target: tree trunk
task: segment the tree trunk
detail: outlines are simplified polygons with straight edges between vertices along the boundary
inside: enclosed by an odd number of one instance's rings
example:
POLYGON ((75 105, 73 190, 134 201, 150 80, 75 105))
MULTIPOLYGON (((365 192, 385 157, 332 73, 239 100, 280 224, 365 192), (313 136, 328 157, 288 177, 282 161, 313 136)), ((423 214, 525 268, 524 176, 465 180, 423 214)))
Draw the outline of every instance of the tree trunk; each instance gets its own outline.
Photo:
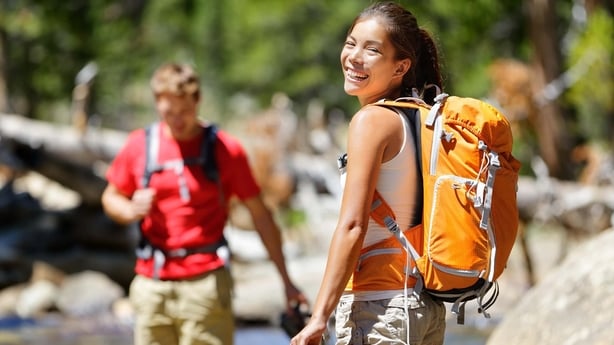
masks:
POLYGON ((8 99, 8 95, 6 73, 7 69, 6 64, 6 52, 5 47, 6 33, 0 29, 0 113, 7 112, 9 109, 8 99))
POLYGON ((571 178, 572 174, 565 159, 569 154, 571 150, 570 140, 566 134, 566 125, 559 106, 556 101, 557 95, 550 93, 547 85, 561 75, 562 58, 560 54, 559 39, 556 32, 557 26, 555 0, 527 0, 529 19, 529 31, 534 55, 533 92, 536 98, 536 108, 531 112, 533 116, 532 123, 538 134, 538 141, 541 155, 549 169, 550 176, 565 179, 571 178))
POLYGON ((85 206, 100 206, 100 195, 106 184, 103 174, 107 164, 111 161, 123 144, 127 135, 123 132, 90 128, 84 133, 73 127, 38 121, 15 115, 3 114, 0 120, 0 135, 3 141, 3 145, 13 145, 12 153, 21 164, 23 168, 31 169, 52 180, 80 194, 85 206))

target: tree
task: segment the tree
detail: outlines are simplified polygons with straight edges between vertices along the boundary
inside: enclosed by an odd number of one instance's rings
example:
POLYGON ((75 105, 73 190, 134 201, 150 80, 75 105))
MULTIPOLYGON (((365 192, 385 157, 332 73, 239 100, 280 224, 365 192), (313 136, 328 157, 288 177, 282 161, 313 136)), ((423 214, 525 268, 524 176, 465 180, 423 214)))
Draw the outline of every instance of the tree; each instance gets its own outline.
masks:
MULTIPOLYGON (((354 112, 358 104, 343 92, 339 60, 340 48, 351 20, 372 1, 282 0, 253 1, 245 0, 206 1, 186 0, 94 0, 90 1, 11 0, 0 3, 0 108, 32 117, 57 121, 66 121, 76 73, 90 62, 95 62, 100 70, 93 83, 89 109, 103 126, 123 129, 134 128, 151 120, 153 109, 148 81, 154 69, 163 62, 175 60, 194 64, 201 73, 204 92, 203 113, 215 120, 234 116, 232 104, 236 95, 246 95, 254 100, 253 112, 267 106, 275 93, 284 92, 292 99, 296 112, 300 114, 314 98, 322 101, 327 109, 338 108, 349 114, 354 112)), ((400 0, 436 38, 441 49, 446 92, 481 98, 487 96, 490 89, 488 67, 495 58, 506 57, 534 64, 534 94, 543 95, 544 87, 558 81, 563 72, 581 59, 582 51, 599 51, 598 63, 588 70, 591 76, 605 79, 600 89, 582 79, 573 85, 568 97, 547 100, 542 97, 536 121, 535 150, 543 156, 554 176, 570 178, 574 174, 565 163, 577 137, 585 141, 591 136, 608 136, 599 129, 608 127, 611 62, 608 31, 612 15, 611 2, 599 0, 585 1, 589 12, 604 8, 603 15, 588 17, 588 30, 575 41, 569 56, 569 28, 573 22, 572 9, 581 5, 572 1, 530 0, 520 3, 515 0, 476 0, 468 7, 466 3, 434 0, 429 3, 400 0), (603 49, 597 47, 599 42, 606 42, 603 49)))

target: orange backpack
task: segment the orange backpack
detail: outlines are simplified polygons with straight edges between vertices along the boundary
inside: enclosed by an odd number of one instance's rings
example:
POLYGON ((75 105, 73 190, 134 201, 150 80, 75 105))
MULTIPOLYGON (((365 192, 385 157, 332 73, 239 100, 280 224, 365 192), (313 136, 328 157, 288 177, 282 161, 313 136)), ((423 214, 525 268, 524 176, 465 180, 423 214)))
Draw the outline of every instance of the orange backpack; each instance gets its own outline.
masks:
POLYGON ((403 244, 415 263, 414 273, 418 278, 414 291, 419 294, 422 289, 437 299, 453 303, 452 310, 458 316, 458 323, 463 323, 465 302, 476 299, 478 306, 478 311, 489 317, 485 310, 493 304, 498 294, 497 279, 504 269, 516 238, 518 225, 518 212, 516 200, 518 172, 521 164, 512 156, 512 135, 509 123, 505 117, 491 105, 477 99, 457 97, 440 94, 431 107, 418 98, 403 98, 395 101, 383 100, 374 104, 393 109, 408 118, 414 129, 417 157, 422 176, 422 206, 423 248, 413 248, 396 224, 394 215, 379 193, 375 193, 371 217, 380 224, 387 226, 403 244), (485 301, 486 293, 493 288, 490 298, 485 301))

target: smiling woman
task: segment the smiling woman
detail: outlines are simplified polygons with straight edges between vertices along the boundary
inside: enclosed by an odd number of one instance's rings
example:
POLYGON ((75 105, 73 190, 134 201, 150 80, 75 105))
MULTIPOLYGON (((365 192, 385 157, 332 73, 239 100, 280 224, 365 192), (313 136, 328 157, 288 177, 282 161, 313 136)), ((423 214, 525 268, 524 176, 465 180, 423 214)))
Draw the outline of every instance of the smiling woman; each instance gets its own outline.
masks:
POLYGON ((359 97, 361 105, 372 103, 384 97, 395 98, 400 97, 400 87, 404 73, 409 69, 412 61, 408 58, 397 60, 394 47, 390 41, 386 39, 387 34, 378 17, 372 17, 357 24, 348 36, 341 54, 341 63, 345 73, 344 89, 347 94, 359 97), (398 90, 393 95, 389 94, 390 88, 398 90))
POLYGON ((308 325, 291 341, 293 345, 319 344, 326 329, 327 322, 336 305, 336 344, 443 344, 445 329, 445 309, 442 301, 435 301, 425 294, 413 293, 415 279, 408 275, 410 262, 400 244, 388 229, 370 218, 371 205, 376 189, 388 203, 397 217, 396 221, 414 246, 421 248, 421 230, 414 214, 418 214, 420 185, 414 142, 408 119, 392 110, 370 104, 382 99, 394 99, 405 96, 424 97, 425 102, 433 105, 435 89, 429 86, 442 87, 437 51, 430 35, 419 27, 413 14, 395 2, 380 2, 372 5, 359 14, 350 27, 340 56, 345 92, 357 98, 362 108, 353 116, 349 126, 347 165, 342 173, 343 189, 342 203, 338 221, 330 246, 328 260, 319 292, 308 325))

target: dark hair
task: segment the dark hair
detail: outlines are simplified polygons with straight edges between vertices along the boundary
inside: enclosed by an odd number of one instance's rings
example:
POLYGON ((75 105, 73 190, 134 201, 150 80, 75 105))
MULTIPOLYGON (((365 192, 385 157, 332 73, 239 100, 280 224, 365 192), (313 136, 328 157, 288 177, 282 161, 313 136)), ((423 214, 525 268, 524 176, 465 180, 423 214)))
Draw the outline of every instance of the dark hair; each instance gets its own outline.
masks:
POLYGON ((412 96, 412 89, 416 88, 426 103, 432 104, 437 93, 436 89, 430 86, 435 85, 441 90, 443 82, 440 71, 438 51, 434 41, 427 31, 419 27, 416 17, 412 13, 395 2, 386 1, 375 3, 363 10, 354 20, 348 31, 348 35, 357 23, 367 18, 376 17, 380 18, 385 25, 390 40, 397 52, 397 59, 409 58, 412 62, 410 69, 403 77, 401 96, 412 96))

